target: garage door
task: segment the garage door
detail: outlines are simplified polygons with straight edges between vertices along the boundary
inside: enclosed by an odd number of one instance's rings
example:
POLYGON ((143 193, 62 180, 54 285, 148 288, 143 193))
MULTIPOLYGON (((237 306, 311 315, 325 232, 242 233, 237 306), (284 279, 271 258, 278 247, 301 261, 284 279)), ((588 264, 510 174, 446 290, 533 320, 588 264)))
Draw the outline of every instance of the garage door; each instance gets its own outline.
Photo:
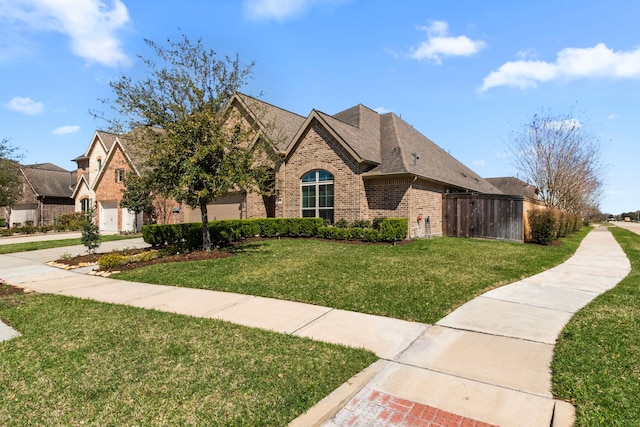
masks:
MULTIPOLYGON (((241 194, 234 195, 219 199, 215 202, 207 205, 207 212, 209 220, 217 220, 238 219, 242 219, 242 212, 241 208, 243 197, 241 194)), ((185 211, 185 222, 201 222, 201 213, 199 208, 193 210, 188 207, 185 211)))
POLYGON ((136 215, 128 209, 122 209, 122 230, 119 231, 135 231, 136 224, 140 228, 142 224, 142 215, 139 214, 137 224, 136 223, 136 215))
POLYGON ((100 231, 111 232, 118 232, 118 214, 117 201, 101 201, 100 204, 101 207, 100 212, 100 223, 99 225, 100 231))
POLYGON ((13 205, 10 216, 10 222, 11 226, 18 223, 24 226, 27 221, 34 221, 35 225, 36 208, 36 204, 20 204, 16 205, 13 205))

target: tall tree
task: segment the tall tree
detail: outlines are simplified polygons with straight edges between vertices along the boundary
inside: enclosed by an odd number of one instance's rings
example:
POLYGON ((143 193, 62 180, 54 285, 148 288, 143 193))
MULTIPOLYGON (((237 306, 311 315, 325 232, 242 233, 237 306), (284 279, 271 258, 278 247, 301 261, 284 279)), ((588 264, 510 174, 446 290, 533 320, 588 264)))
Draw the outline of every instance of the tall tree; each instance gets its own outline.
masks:
POLYGON ((512 133, 509 144, 513 162, 521 177, 537 187, 540 198, 547 206, 576 213, 585 214, 598 206, 603 182, 599 139, 587 129, 585 125, 571 115, 557 115, 546 113, 541 115, 536 114, 530 122, 525 124, 522 131, 512 133))
POLYGON ((135 232, 139 231, 138 217, 143 213, 151 212, 153 208, 153 201, 152 192, 146 178, 138 175, 132 171, 124 178, 125 189, 122 192, 122 198, 120 202, 121 207, 125 208, 134 213, 134 222, 135 232))
POLYGON ((22 157, 18 153, 18 149, 10 144, 7 138, 0 140, 0 208, 5 206, 10 209, 13 204, 21 198, 23 189, 23 184, 20 178, 20 167, 18 160, 22 157))
POLYGON ((161 46, 150 40, 144 40, 154 52, 157 60, 139 57, 148 69, 147 79, 134 83, 130 77, 123 76, 110 84, 115 93, 114 103, 105 100, 126 122, 116 119, 109 121, 115 131, 130 130, 129 136, 137 152, 136 157, 143 159, 143 168, 148 171, 153 187, 163 194, 201 210, 203 249, 209 250, 211 246, 208 224, 207 204, 228 194, 230 190, 247 188, 255 182, 255 172, 252 168, 258 155, 251 142, 255 136, 252 129, 242 126, 240 117, 233 117, 227 103, 250 76, 254 64, 243 65, 237 56, 220 59, 214 51, 205 47, 200 39, 193 43, 185 35, 180 42, 168 41, 168 47, 161 46))

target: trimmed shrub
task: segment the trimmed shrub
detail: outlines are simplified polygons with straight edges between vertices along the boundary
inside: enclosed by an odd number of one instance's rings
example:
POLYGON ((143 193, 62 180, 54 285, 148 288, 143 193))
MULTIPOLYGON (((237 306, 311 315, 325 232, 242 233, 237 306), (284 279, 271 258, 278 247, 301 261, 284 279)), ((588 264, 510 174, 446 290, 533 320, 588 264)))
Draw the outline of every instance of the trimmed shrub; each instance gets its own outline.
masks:
POLYGON ((528 213, 528 217, 531 233, 532 241, 544 245, 548 245, 557 238, 559 226, 558 221, 554 213, 548 210, 530 210, 528 213))
POLYGON ((365 229, 373 227, 371 221, 367 220, 355 220, 351 225, 352 228, 361 228, 365 229))
POLYGON ((365 229, 363 233, 363 238, 362 236, 363 241, 370 242, 378 242, 381 240, 381 236, 379 231, 374 229, 365 229))
POLYGON ((372 224, 372 228, 379 231, 380 229, 381 224, 385 219, 386 221, 386 217, 377 217, 373 219, 372 224))
POLYGON ((364 233, 364 229, 360 227, 351 227, 350 229, 349 227, 350 235, 350 239, 353 240, 362 240, 363 238, 364 233))
POLYGON ((349 225, 348 221, 344 219, 339 219, 341 220, 336 221, 334 225, 335 227, 340 228, 348 228, 349 226, 349 225))
MULTIPOLYGON (((322 223, 322 218, 266 218, 264 219, 228 220, 210 221, 209 226, 210 234, 212 242, 217 245, 223 245, 246 238, 257 236, 267 237, 286 236, 294 237, 303 236, 308 237, 315 236, 322 223)), ((202 227, 201 223, 163 225, 162 224, 148 225, 142 226, 142 234, 145 242, 155 247, 168 245, 180 247, 184 250, 192 250, 202 247, 202 227)))
POLYGON ((338 240, 349 240, 352 231, 348 228, 328 227, 321 227, 318 231, 318 237, 327 239, 338 240))
POLYGON ((57 231, 66 231, 64 230, 75 231, 80 230, 83 219, 84 221, 85 214, 81 212, 72 213, 62 214, 55 218, 53 227, 57 231))
POLYGON ((391 242, 396 241, 403 240, 407 237, 408 227, 408 219, 404 218, 391 218, 385 219, 380 223, 380 228, 381 240, 391 242))
POLYGON ((126 264, 127 257, 121 254, 116 253, 107 254, 102 256, 98 259, 98 265, 101 270, 110 270, 126 264))
POLYGON ((0 218, 0 228, 5 228, 7 226, 6 219, 4 218, 0 218))

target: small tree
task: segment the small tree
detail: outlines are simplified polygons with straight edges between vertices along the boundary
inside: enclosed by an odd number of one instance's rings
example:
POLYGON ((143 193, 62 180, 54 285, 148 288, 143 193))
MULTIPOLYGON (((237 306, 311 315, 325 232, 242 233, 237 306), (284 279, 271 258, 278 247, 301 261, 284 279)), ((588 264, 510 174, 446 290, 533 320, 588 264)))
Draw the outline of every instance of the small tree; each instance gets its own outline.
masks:
POLYGON ((181 42, 169 42, 166 48, 148 40, 144 40, 154 51, 160 62, 140 57, 149 70, 147 80, 136 82, 125 76, 110 84, 116 96, 111 106, 120 115, 128 120, 125 127, 117 120, 109 120, 116 131, 127 128, 133 131, 128 135, 143 161, 143 167, 148 171, 153 187, 159 189, 163 195, 188 204, 193 208, 200 208, 202 225, 203 249, 210 250, 211 242, 209 232, 207 204, 227 195, 230 190, 246 189, 266 180, 256 176, 262 169, 252 169, 261 154, 253 143, 256 130, 242 126, 242 117, 235 117, 228 107, 229 101, 250 76, 254 64, 242 65, 238 57, 219 59, 215 51, 205 48, 200 40, 193 43, 184 35, 181 42))
POLYGON ((153 208, 153 197, 149 184, 146 179, 134 173, 131 173, 126 176, 124 181, 125 185, 120 203, 121 208, 125 208, 134 213, 134 222, 135 232, 139 231, 138 217, 142 213, 149 213, 153 208))
POLYGON ((94 254, 100 245, 100 234, 98 225, 96 223, 96 212, 94 207, 90 207, 85 216, 81 224, 81 242, 86 247, 89 254, 94 254))
POLYGON ((2 139, 0 142, 0 207, 6 206, 10 215, 11 205, 18 201, 22 195, 23 188, 23 184, 20 178, 20 167, 18 160, 22 157, 17 152, 17 148, 10 145, 8 139, 2 139))
POLYGON ((525 125, 521 132, 512 134, 509 148, 512 154, 513 163, 521 177, 537 187, 540 199, 549 207, 576 213, 584 214, 589 210, 597 207, 602 186, 602 168, 600 162, 600 143, 596 136, 590 133, 582 123, 571 115, 564 116, 547 113, 542 115, 534 115, 533 119, 525 125))

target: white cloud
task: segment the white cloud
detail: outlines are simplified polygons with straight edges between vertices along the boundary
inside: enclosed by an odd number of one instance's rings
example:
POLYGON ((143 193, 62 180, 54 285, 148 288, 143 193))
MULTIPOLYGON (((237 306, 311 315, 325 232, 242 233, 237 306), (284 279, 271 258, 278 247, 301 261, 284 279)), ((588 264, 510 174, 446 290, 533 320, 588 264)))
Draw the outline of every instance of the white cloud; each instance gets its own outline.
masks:
POLYGON ((80 129, 80 126, 65 125, 57 128, 52 131, 51 133, 55 135, 60 135, 60 136, 77 133, 80 129))
POLYGON ((308 10, 317 5, 328 6, 345 3, 351 0, 244 0, 243 5, 244 12, 247 17, 253 20, 267 20, 274 19, 278 21, 285 21, 285 20, 299 17, 305 14, 308 10))
POLYGON ((44 108, 44 104, 41 102, 32 100, 31 98, 25 97, 13 97, 5 106, 10 109, 14 111, 29 115, 36 115, 42 112, 44 108))
POLYGON ((613 113, 609 114, 606 118, 610 120, 615 119, 619 117, 617 114, 613 113))
POLYGON ((384 114, 389 113, 392 111, 384 107, 378 107, 373 110, 380 114, 384 114))
POLYGON ((512 61, 504 64, 497 70, 492 72, 484 79, 480 90, 485 91, 493 87, 504 86, 523 88, 535 88, 538 84, 560 79, 571 80, 585 78, 640 79, 640 47, 626 52, 616 52, 601 43, 593 47, 587 48, 565 48, 559 52, 555 64, 543 61, 525 60, 512 61))
POLYGON ((422 42, 418 47, 413 49, 410 56, 415 59, 421 60, 425 59, 433 62, 437 64, 441 63, 443 57, 450 56, 469 56, 473 55, 485 47, 486 43, 481 40, 473 40, 465 36, 448 36, 448 23, 441 21, 432 21, 431 25, 427 26, 417 26, 419 30, 427 32, 428 36, 427 40, 422 42))
POLYGON ((477 160, 473 161, 473 165, 476 166, 482 167, 483 166, 486 164, 486 161, 481 159, 482 160, 477 160))
POLYGON ((123 52, 120 41, 117 37, 117 32, 127 27, 130 22, 128 11, 122 0, 24 0, 10 3, 4 0, 0 0, 0 18, 5 27, 9 25, 18 30, 25 27, 37 31, 54 31, 67 35, 70 39, 73 53, 91 63, 97 63, 108 66, 129 65, 132 60, 123 52))

